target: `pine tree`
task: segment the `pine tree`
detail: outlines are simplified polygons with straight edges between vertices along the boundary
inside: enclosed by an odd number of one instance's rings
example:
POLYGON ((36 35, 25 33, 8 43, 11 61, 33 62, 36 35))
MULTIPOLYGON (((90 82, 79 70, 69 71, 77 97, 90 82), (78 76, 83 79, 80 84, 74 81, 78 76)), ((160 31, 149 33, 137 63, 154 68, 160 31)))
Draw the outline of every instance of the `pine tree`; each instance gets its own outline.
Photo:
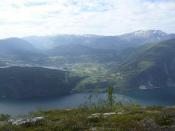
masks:
POLYGON ((108 99, 109 100, 107 100, 110 107, 112 107, 114 103, 113 91, 113 87, 108 87, 107 91, 108 99))

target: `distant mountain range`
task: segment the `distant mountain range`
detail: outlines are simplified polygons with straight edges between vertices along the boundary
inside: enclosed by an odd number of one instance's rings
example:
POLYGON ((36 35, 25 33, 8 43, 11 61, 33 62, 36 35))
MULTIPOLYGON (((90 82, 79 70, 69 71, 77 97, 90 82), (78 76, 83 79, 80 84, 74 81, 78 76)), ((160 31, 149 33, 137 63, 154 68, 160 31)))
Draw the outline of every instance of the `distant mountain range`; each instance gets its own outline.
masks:
POLYGON ((94 48, 107 49, 113 49, 118 50, 123 48, 132 47, 138 45, 140 45, 146 43, 157 42, 161 41, 175 38, 175 34, 170 34, 163 32, 159 30, 151 30, 141 31, 142 30, 130 33, 117 36, 108 36, 88 35, 67 35, 47 36, 39 36, 41 37, 35 36, 28 37, 22 38, 25 40, 29 42, 39 49, 50 49, 56 47, 68 45, 74 46, 75 44, 87 46, 94 48))
POLYGON ((0 40, 0 50, 1 56, 4 55, 21 55, 32 54, 40 52, 43 50, 54 55, 56 54, 61 55, 78 55, 83 53, 88 54, 96 54, 96 52, 104 53, 107 52, 117 52, 117 53, 129 48, 134 48, 147 43, 154 43, 175 38, 175 34, 168 34, 158 30, 149 30, 147 31, 138 31, 118 36, 109 36, 87 35, 69 35, 47 36, 39 37, 35 36, 27 37, 21 39, 17 38, 11 38, 0 40))
POLYGON ((42 57, 43 55, 44 54, 37 49, 30 43, 22 39, 16 38, 8 38, 6 39, 0 40, 0 64, 1 66, 1 62, 3 66, 6 62, 8 65, 9 61, 11 63, 16 63, 18 61, 22 61, 27 62, 32 61, 35 59, 33 58, 40 57, 42 53, 42 57))
POLYGON ((79 57, 84 56, 82 57, 88 56, 92 61, 97 57, 96 61, 107 62, 105 61, 112 60, 117 59, 117 60, 121 59, 121 53, 123 56, 123 51, 127 52, 142 45, 149 43, 157 43, 161 41, 167 40, 175 38, 175 34, 170 34, 163 32, 159 30, 149 30, 145 31, 138 31, 130 33, 117 36, 109 36, 87 35, 63 35, 39 37, 35 36, 27 37, 23 39, 27 41, 30 43, 36 48, 43 51, 49 55, 50 56, 66 56, 66 57, 70 56, 70 58, 66 61, 71 61, 70 59, 74 56, 78 56, 75 61, 79 61, 80 59, 79 57))
MULTIPOLYGON (((75 83, 74 85, 72 80, 69 84, 75 86, 68 89, 66 93, 70 92, 73 89, 83 89, 88 90, 97 88, 105 88, 102 86, 112 85, 117 89, 123 90, 142 89, 149 89, 171 87, 175 87, 175 34, 170 34, 157 30, 140 31, 142 30, 117 36, 80 35, 68 35, 46 36, 34 36, 22 38, 11 38, 0 40, 0 66, 3 67, 7 66, 6 68, 0 69, 1 74, 0 87, 1 97, 7 97, 9 92, 15 92, 20 89, 23 91, 33 89, 32 86, 36 88, 36 91, 40 92, 43 90, 41 81, 47 82, 43 85, 45 90, 49 91, 52 85, 55 88, 59 87, 59 83, 66 87, 61 78, 58 80, 56 79, 59 74, 64 77, 63 72, 59 70, 67 70, 71 75, 78 78, 82 77, 84 78, 75 83), (38 79, 41 83, 36 84, 28 83, 27 80, 36 81, 32 79, 38 79), (57 69, 58 72, 54 73, 51 68, 57 69), (30 66, 30 68, 23 68, 20 66, 30 66), (50 68, 48 70, 41 68, 44 67, 50 68), (46 81, 51 78, 51 83, 46 81), (40 75, 36 78, 33 75, 40 75), (10 66, 19 66, 14 68, 10 66), (23 88, 26 84, 26 89, 23 88), (2 90, 6 90, 6 95, 5 92, 2 90), (37 66, 39 68, 33 68, 37 66), (9 81, 9 84, 5 84, 9 81)), ((58 94, 65 93, 64 91, 58 89, 58 94)), ((21 97, 19 96, 10 96, 8 97, 21 97)), ((38 95, 34 93, 36 97, 38 95)), ((47 97, 47 94, 43 95, 47 97)))
POLYGON ((159 30, 150 30, 144 31, 140 30, 138 31, 122 35, 120 37, 125 40, 139 45, 147 43, 153 43, 162 41, 171 39, 175 38, 175 34, 168 34, 159 30))
POLYGON ((22 39, 16 38, 8 38, 6 39, 0 40, 0 55, 8 56, 9 55, 19 55, 17 56, 23 55, 27 53, 33 54, 32 53, 36 52, 36 50, 34 46, 28 42, 22 39))

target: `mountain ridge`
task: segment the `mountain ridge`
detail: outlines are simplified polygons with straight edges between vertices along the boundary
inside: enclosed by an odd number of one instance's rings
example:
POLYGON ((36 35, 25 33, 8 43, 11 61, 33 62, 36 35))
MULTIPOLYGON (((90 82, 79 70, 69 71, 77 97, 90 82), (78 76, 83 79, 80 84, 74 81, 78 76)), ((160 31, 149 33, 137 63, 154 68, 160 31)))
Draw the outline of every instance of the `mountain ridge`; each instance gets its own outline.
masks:
POLYGON ((90 43, 89 47, 92 44, 95 45, 95 43, 98 49, 99 44, 102 43, 106 45, 112 44, 110 45, 112 46, 116 46, 117 44, 117 48, 121 46, 123 46, 122 43, 127 44, 127 46, 137 45, 137 46, 144 43, 149 43, 157 41, 158 42, 164 40, 175 38, 175 34, 171 34, 158 30, 147 30, 143 31, 139 30, 141 31, 130 32, 132 33, 127 33, 120 35, 107 36, 99 35, 94 35, 89 34, 81 35, 63 35, 45 36, 35 36, 22 38, 25 40, 30 42, 34 45, 36 44, 38 48, 42 49, 42 46, 45 46, 45 49, 55 47, 60 45, 81 44, 88 45, 88 43, 90 43), (50 41, 47 43, 43 42, 42 39, 45 39, 46 41, 50 41), (145 36, 144 38, 145 34, 149 35, 146 38, 145 36), (141 35, 136 35, 136 34, 140 34, 141 35), (40 41, 39 42, 39 43, 36 42, 40 41), (132 41, 134 42, 131 42, 132 41))

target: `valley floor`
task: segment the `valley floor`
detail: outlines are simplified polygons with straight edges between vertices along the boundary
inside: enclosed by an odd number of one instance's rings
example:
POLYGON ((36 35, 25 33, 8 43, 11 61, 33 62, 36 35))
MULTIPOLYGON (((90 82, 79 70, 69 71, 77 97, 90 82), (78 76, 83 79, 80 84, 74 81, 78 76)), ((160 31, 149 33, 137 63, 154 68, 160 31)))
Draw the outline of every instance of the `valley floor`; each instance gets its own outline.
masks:
POLYGON ((46 111, 40 111, 34 112, 29 115, 22 117, 24 121, 30 118, 33 120, 37 118, 39 120, 32 122, 27 122, 19 123, 23 120, 21 118, 17 118, 12 119, 5 115, 0 115, 0 131, 175 131, 175 107, 160 107, 154 106, 146 107, 142 107, 138 105, 131 104, 125 105, 119 104, 115 104, 117 105, 111 107, 109 106, 96 106, 88 107, 84 106, 79 108, 73 109, 52 110, 46 111), (16 119, 16 123, 11 121, 16 119))

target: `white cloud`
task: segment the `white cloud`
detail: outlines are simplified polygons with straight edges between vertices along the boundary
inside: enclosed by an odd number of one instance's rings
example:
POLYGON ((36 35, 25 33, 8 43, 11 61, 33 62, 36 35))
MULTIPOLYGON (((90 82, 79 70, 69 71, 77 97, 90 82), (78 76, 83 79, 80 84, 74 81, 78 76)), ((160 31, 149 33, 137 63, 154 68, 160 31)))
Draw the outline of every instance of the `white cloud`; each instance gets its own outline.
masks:
POLYGON ((175 32, 175 0, 0 0, 0 37, 20 36, 33 35, 61 34, 91 34, 114 35, 129 32, 141 29, 158 29, 163 30, 167 32, 175 32))

